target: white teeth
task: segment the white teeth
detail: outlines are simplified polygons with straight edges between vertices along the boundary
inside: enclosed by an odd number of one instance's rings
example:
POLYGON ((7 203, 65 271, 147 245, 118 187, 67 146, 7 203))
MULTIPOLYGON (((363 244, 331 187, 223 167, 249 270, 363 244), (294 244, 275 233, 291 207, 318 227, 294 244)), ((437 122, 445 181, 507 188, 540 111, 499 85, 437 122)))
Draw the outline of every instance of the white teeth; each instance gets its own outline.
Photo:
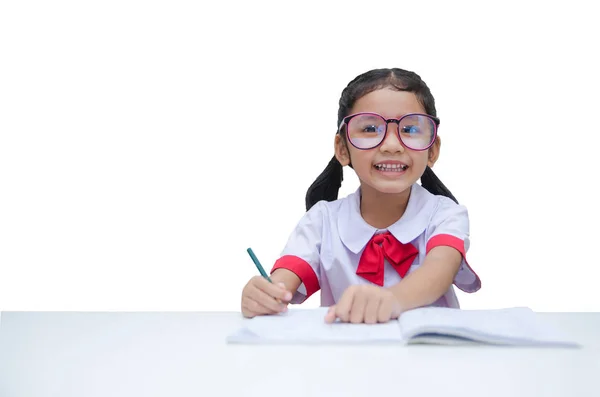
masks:
POLYGON ((409 167, 405 165, 395 164, 379 164, 375 165, 375 167, 380 170, 393 171, 403 171, 405 170, 409 167))

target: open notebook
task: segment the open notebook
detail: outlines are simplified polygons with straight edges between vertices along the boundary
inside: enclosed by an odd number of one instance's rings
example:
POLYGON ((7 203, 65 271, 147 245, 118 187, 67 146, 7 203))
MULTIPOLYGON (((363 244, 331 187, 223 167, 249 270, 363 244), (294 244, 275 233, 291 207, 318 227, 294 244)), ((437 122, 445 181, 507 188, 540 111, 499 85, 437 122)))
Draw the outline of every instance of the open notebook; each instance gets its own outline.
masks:
POLYGON ((282 343, 287 344, 359 343, 438 344, 484 344, 526 346, 548 346, 579 347, 576 343, 541 321, 530 308, 514 308, 487 310, 469 310, 434 307, 426 307, 405 312, 398 320, 380 324, 353 324, 337 322, 329 325, 323 321, 328 308, 306 309, 291 309, 286 313, 243 320, 241 328, 227 338, 227 343, 258 344, 282 343))

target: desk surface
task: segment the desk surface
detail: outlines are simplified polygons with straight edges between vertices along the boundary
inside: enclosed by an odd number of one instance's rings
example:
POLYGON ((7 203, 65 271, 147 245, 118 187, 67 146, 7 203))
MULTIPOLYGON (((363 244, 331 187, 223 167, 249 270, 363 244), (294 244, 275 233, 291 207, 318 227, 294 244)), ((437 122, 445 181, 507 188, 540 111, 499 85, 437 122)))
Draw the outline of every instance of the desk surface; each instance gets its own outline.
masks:
POLYGON ((227 345, 224 338, 241 324, 239 313, 197 313, 185 312, 145 313, 5 312, 1 316, 0 335, 0 396, 5 397, 36 396, 84 397, 157 396, 279 396, 283 397, 384 395, 415 396, 598 396, 600 388, 600 313, 547 313, 537 314, 562 329, 585 346, 581 349, 535 348, 509 348, 486 346, 398 346, 394 345, 360 346, 257 346, 227 345))

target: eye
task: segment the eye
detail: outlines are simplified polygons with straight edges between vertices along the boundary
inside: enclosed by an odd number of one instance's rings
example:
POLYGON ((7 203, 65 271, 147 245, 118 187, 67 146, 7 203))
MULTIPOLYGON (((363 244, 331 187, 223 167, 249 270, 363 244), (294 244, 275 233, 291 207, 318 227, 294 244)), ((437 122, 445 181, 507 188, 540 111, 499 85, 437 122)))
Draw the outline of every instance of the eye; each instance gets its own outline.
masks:
POLYGON ((379 131, 379 130, 378 126, 374 125, 366 125, 362 127, 362 132, 373 133, 378 133, 379 131))
POLYGON ((412 125, 402 126, 402 132, 405 133, 412 134, 416 134, 420 133, 420 128, 417 126, 412 125))

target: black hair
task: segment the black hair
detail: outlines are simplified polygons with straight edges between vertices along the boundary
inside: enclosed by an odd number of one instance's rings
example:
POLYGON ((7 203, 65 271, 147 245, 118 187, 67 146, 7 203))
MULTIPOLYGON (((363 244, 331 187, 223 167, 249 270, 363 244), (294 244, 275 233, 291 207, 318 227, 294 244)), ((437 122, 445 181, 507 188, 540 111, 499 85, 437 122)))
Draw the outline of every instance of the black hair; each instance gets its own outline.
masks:
MULTIPOLYGON (((342 92, 339 102, 338 118, 336 128, 340 125, 344 117, 348 115, 357 100, 363 96, 378 89, 391 88, 401 91, 406 91, 414 93, 418 100, 423 106, 428 115, 437 117, 434 98, 425 82, 416 73, 397 68, 390 69, 377 69, 369 71, 358 76, 348 84, 342 92)), ((343 180, 343 167, 334 155, 327 166, 307 190, 306 199, 306 210, 308 211, 313 205, 322 200, 333 201, 338 198, 339 189, 343 180)), ((421 177, 421 186, 433 194, 447 197, 458 203, 456 199, 445 185, 440 180, 428 165, 421 177)))

